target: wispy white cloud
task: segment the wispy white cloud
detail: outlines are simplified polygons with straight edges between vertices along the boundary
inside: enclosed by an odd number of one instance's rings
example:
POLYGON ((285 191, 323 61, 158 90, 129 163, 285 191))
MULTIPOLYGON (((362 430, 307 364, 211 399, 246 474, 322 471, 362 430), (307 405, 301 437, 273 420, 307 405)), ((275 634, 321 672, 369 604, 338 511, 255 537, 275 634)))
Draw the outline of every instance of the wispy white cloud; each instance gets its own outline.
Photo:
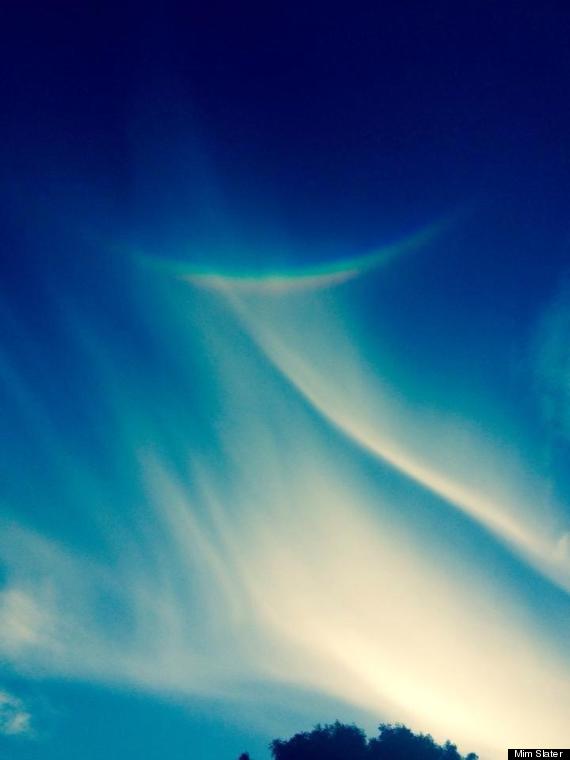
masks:
POLYGON ((445 418, 412 410, 392 391, 377 379, 339 326, 333 312, 314 299, 304 303, 297 301, 295 310, 285 314, 281 303, 276 307, 270 301, 251 303, 229 290, 226 295, 254 339, 274 364, 318 412, 363 449, 471 517, 521 555, 534 567, 566 591, 570 591, 570 555, 563 551, 568 520, 563 511, 550 505, 548 521, 540 507, 545 489, 538 479, 533 479, 512 453, 500 449, 470 430, 468 421, 449 423, 445 418))
MULTIPOLYGON (((514 737, 530 746, 565 742, 570 691, 570 662, 558 636, 528 604, 512 579, 515 571, 528 580, 536 569, 552 582, 552 608, 565 620, 559 587, 568 587, 568 559, 562 510, 546 521, 541 506, 542 483, 514 456, 456 419, 417 410, 387 386, 366 360, 366 346, 350 328, 348 304, 330 292, 292 294, 277 300, 224 286, 221 292, 202 294, 184 316, 187 337, 177 333, 176 352, 197 354, 214 381, 194 391, 212 425, 197 445, 192 429, 184 427, 188 398, 181 392, 176 435, 149 411, 174 402, 154 388, 142 404, 128 406, 130 389, 121 378, 122 365, 105 367, 109 400, 120 399, 109 437, 130 448, 135 463, 104 489, 124 495, 107 511, 106 551, 91 556, 14 523, 0 527, 0 551, 8 578, 0 600, 0 654, 28 674, 56 674, 170 693, 236 697, 247 683, 295 685, 342 699, 385 718, 406 720, 443 738, 449 735, 471 747, 490 747, 487 757, 499 757, 514 737), (497 562, 488 567, 471 546, 474 537, 497 562), (456 519, 452 535, 445 531, 451 514, 456 519), (432 525, 423 517, 432 509, 432 525)), ((86 503, 86 522, 93 518, 86 495, 95 482, 77 477, 90 463, 75 461, 68 480, 78 503, 86 503)))
POLYGON ((0 733, 9 736, 23 735, 30 734, 31 730, 31 715, 26 708, 21 700, 4 690, 0 690, 0 733))

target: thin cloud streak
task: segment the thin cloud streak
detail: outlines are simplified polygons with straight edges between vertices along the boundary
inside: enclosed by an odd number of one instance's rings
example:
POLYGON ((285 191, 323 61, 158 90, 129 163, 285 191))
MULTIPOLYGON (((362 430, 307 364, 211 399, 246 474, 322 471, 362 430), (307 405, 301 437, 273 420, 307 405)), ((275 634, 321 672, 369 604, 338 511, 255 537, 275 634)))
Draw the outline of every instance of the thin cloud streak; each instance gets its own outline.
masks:
MULTIPOLYGON (((525 482, 527 492, 540 492, 539 488, 533 488, 525 472, 512 473, 513 468, 501 451, 483 453, 486 447, 476 440, 470 441, 472 469, 477 470, 480 481, 492 485, 485 492, 476 490, 455 477, 453 471, 444 472, 430 464, 431 455, 427 446, 421 456, 414 454, 412 440, 440 440, 437 421, 424 425, 420 419, 414 420, 408 411, 362 369, 363 363, 358 355, 341 353, 337 347, 346 343, 345 336, 331 332, 330 326, 334 321, 321 312, 320 317, 327 326, 321 337, 321 345, 334 346, 334 351, 316 348, 317 341, 307 342, 301 329, 291 339, 291 330, 281 330, 278 325, 289 322, 282 313, 274 314, 270 302, 263 303, 259 315, 252 305, 228 288, 225 295, 250 334, 272 362, 317 411, 331 423, 364 449, 474 519, 524 557, 529 564, 565 591, 570 592, 570 553, 563 551, 568 534, 563 527, 566 522, 561 511, 558 517, 558 533, 543 523, 536 509, 536 497, 531 501, 521 488, 505 503, 493 494, 493 483, 497 481, 496 471, 510 472, 512 479, 525 482), (504 468, 495 466, 494 471, 481 471, 481 463, 503 461, 504 468), (322 355, 325 350, 328 357, 323 361, 322 355)), ((457 430, 457 440, 465 438, 464 432, 457 430)), ((295 324, 299 325, 301 320, 295 314, 295 324)), ((498 483, 500 489, 512 484, 498 483)), ((314 321, 309 316, 308 325, 314 321)))
POLYGON ((187 262, 138 255, 137 262, 142 262, 156 270, 175 275, 180 279, 193 285, 204 289, 222 293, 229 291, 245 294, 268 294, 272 296, 280 296, 325 289, 342 284, 388 265, 405 255, 416 252, 438 237, 444 228, 450 221, 433 224, 402 240, 381 247, 377 250, 367 254, 327 264, 315 266, 293 267, 284 270, 264 272, 234 272, 196 267, 187 262))

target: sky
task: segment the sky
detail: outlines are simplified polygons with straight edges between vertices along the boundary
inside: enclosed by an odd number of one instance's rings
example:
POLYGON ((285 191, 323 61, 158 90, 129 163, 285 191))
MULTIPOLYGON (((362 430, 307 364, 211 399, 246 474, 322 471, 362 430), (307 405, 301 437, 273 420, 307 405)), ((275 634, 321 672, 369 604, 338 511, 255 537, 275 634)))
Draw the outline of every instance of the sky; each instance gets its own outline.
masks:
POLYGON ((254 760, 269 760, 268 742, 336 719, 361 725, 372 734, 380 721, 398 721, 491 760, 503 758, 507 747, 566 746, 570 703, 570 214, 569 12, 559 6, 498 3, 244 4, 59 2, 8 4, 1 34, 0 246, 0 753, 9 760, 236 758, 247 749, 254 760))

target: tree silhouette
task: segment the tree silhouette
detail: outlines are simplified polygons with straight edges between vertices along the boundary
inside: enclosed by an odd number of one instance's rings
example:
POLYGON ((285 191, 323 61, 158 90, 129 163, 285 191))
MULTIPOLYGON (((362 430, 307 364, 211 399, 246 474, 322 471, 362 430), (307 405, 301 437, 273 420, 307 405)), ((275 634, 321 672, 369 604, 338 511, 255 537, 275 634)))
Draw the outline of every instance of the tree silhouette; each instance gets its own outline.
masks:
MULTIPOLYGON (((342 724, 338 721, 333 724, 323 726, 318 725, 310 732, 297 733, 288 740, 275 739, 270 746, 274 760, 478 760, 478 756, 473 753, 464 756, 460 755, 455 745, 448 741, 442 745, 437 744, 429 734, 416 734, 404 725, 380 724, 378 737, 368 740, 363 730, 354 725, 342 724)), ((242 755, 239 760, 249 760, 249 755, 242 755)))
POLYGON ((379 737, 369 740, 367 759, 372 760, 476 760, 477 756, 471 753, 464 759, 459 753, 456 746, 448 741, 443 746, 436 744, 430 734, 414 734, 408 727, 401 725, 380 724, 379 729, 379 737))
POLYGON ((352 760, 365 760, 367 750, 367 739, 363 731, 354 725, 345 725, 337 722, 331 725, 322 726, 318 725, 309 733, 303 733, 297 734, 288 740, 274 740, 270 746, 275 760, 344 760, 348 757, 352 760))

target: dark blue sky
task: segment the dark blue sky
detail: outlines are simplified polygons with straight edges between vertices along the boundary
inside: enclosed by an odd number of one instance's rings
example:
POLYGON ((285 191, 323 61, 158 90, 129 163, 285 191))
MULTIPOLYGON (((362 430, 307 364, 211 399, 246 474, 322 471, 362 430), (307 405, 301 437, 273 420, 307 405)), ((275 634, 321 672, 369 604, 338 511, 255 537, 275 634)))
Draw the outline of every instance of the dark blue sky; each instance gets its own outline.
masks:
MULTIPOLYGON (((568 264, 570 175, 570 11, 561 5, 494 3, 247 4, 239 3, 72 3, 9 2, 3 13, 0 90, 0 235, 2 263, 0 378, 1 457, 0 620, 8 631, 0 651, 0 747, 13 759, 122 757, 231 757, 248 747, 259 760, 269 739, 318 720, 400 718, 495 750, 493 732, 481 713, 479 734, 460 713, 431 713, 420 697, 430 669, 399 681, 368 645, 372 623, 359 607, 349 612, 357 633, 351 639, 341 618, 343 583, 375 591, 364 570, 344 571, 342 550, 320 534, 313 559, 304 542, 314 528, 307 515, 350 535, 354 544, 391 536, 378 577, 390 566, 407 590, 425 558, 436 597, 442 536, 453 546, 444 568, 461 579, 461 589, 442 587, 443 618, 490 608, 488 668, 500 662, 506 619, 524 630, 512 683, 533 677, 538 641, 565 683, 570 663, 560 655, 560 627, 568 615, 570 377, 568 264), (289 292, 297 275, 362 256, 441 221, 444 229, 422 249, 340 287, 280 300, 243 292, 227 272, 282 272, 276 287, 289 292), (309 590, 302 642, 280 624, 306 609, 292 591, 296 583, 309 590), (320 506, 342 467, 346 498, 326 515, 320 506), (190 285, 167 275, 170 260, 188 263, 190 285), (284 533, 275 545, 264 531, 265 508, 284 533), (238 568, 246 551, 267 588, 238 568), (339 570, 341 592, 321 607, 329 581, 339 570), (239 579, 228 603, 218 574, 239 579), (220 276, 207 294, 197 270, 220 276), (280 509, 285 502, 303 511, 288 523, 280 509), (385 687, 368 684, 363 661, 385 687), (176 550, 179 533, 200 537, 176 550), (489 575, 477 575, 477 557, 484 557, 489 575), (367 523, 369 503, 383 527, 367 523), (185 502, 189 523, 170 505, 185 502)), ((519 714, 546 710, 547 680, 519 714)), ((456 650, 477 672, 473 640, 465 638, 456 650)), ((431 641, 444 652, 445 631, 433 628, 431 641)), ((413 599, 399 614, 420 615, 421 603, 413 599)), ((440 705, 456 684, 443 678, 440 705)), ((409 640, 410 663, 422 647, 409 640)))

